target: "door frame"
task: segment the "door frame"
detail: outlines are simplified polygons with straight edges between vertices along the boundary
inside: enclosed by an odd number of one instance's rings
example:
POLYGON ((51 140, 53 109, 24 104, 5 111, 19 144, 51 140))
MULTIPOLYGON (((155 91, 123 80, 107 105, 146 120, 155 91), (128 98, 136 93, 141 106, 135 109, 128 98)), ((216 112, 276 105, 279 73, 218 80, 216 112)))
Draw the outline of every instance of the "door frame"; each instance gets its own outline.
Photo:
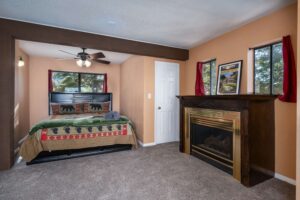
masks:
MULTIPOLYGON (((156 60, 154 63, 155 76, 154 85, 154 92, 155 96, 154 103, 154 143, 156 144, 160 144, 157 140, 158 137, 157 132, 157 107, 158 109, 157 100, 157 74, 158 72, 157 67, 157 63, 165 63, 176 64, 177 72, 177 92, 179 96, 180 91, 180 64, 176 62, 160 61, 156 60)), ((177 133, 176 140, 173 141, 179 141, 179 129, 180 125, 179 116, 179 102, 176 103, 178 104, 177 106, 178 108, 176 109, 177 117, 177 133)), ((174 98, 176 98, 175 96, 174 98)))

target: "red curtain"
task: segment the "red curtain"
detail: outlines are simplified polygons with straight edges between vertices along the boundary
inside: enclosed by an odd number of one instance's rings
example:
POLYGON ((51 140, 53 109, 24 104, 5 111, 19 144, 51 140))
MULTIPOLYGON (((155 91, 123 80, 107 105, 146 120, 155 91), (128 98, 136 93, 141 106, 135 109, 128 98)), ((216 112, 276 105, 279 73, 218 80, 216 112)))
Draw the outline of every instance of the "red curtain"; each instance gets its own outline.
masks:
POLYGON ((287 102, 296 102, 297 100, 297 85, 296 72, 296 68, 293 50, 290 36, 285 36, 282 41, 283 61, 284 74, 283 81, 283 94, 278 98, 282 101, 287 102))
POLYGON ((48 91, 51 92, 53 91, 52 78, 52 70, 48 70, 48 91))
POLYGON ((103 92, 106 93, 107 93, 108 89, 107 84, 107 74, 104 74, 104 85, 103 92))
POLYGON ((197 62, 196 72, 196 76, 195 91, 195 95, 197 96, 201 96, 205 95, 204 85, 203 81, 202 72, 203 63, 201 62, 197 62))

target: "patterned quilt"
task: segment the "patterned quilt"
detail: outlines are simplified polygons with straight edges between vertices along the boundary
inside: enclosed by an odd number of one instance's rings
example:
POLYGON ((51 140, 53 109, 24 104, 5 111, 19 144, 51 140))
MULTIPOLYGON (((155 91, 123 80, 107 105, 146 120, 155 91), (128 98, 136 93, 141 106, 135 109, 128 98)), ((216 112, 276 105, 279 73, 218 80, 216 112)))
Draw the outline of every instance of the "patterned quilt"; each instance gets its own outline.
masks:
POLYGON ((30 161, 36 157, 41 151, 48 151, 72 149, 76 149, 101 146, 104 146, 116 144, 132 144, 135 148, 137 145, 132 122, 123 116, 118 120, 105 120, 103 115, 90 115, 60 115, 52 116, 50 119, 42 121, 34 126, 33 126, 21 147, 20 154, 26 161, 30 161))

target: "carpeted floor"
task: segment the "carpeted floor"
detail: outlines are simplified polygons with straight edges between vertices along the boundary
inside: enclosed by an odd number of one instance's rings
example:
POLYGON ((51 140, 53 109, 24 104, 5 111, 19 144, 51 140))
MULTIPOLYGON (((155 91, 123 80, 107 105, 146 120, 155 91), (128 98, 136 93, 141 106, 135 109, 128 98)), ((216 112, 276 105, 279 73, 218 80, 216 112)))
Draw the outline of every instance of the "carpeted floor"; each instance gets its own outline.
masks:
POLYGON ((109 200, 184 200, 228 200, 233 199, 240 200, 250 200, 295 199, 295 187, 275 179, 270 180, 251 188, 247 188, 243 186, 229 175, 213 167, 198 159, 178 152, 178 143, 170 143, 152 147, 142 148, 132 151, 126 151, 101 155, 93 156, 26 166, 24 162, 17 165, 11 170, 0 172, 0 199, 7 200, 19 199, 46 200, 50 199, 57 200, 61 199, 68 200, 94 200, 98 199, 109 200))

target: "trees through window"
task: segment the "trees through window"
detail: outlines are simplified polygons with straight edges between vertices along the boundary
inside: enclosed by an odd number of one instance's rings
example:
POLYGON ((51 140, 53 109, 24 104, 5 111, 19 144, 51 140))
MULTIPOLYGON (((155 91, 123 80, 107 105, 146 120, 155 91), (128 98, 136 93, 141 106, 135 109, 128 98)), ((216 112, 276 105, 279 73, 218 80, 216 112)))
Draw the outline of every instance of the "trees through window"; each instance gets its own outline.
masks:
POLYGON ((81 73, 74 72, 53 71, 52 74, 51 81, 52 79, 52 92, 64 92, 66 93, 85 92, 100 93, 104 92, 104 74, 81 73))
POLYGON ((282 47, 282 43, 280 42, 253 49, 254 51, 254 90, 255 94, 282 94, 283 86, 283 66, 282 47))
POLYGON ((207 62, 203 63, 202 71, 203 83, 204 83, 205 95, 215 95, 216 93, 216 61, 215 59, 207 62))

